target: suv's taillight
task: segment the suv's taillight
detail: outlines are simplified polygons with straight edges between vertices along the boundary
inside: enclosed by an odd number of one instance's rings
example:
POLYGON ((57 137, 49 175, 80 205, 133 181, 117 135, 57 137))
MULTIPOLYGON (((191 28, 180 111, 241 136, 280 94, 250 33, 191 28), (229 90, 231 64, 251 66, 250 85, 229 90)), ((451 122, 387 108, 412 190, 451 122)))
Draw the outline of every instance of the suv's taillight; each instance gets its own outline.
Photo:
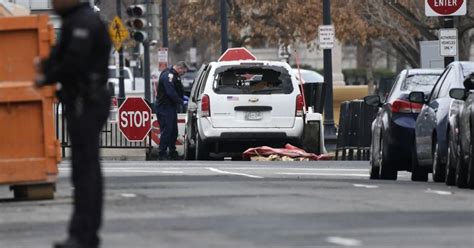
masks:
POLYGON ((209 117, 210 115, 210 99, 208 95, 203 95, 201 102, 201 106, 202 116, 205 117, 209 117))
POLYGON ((301 117, 303 116, 304 112, 304 100, 302 95, 298 95, 296 99, 296 116, 301 117))
POLYGON ((395 99, 391 104, 391 109, 392 113, 420 113, 423 104, 416 103, 412 103, 406 100, 400 99, 395 99))

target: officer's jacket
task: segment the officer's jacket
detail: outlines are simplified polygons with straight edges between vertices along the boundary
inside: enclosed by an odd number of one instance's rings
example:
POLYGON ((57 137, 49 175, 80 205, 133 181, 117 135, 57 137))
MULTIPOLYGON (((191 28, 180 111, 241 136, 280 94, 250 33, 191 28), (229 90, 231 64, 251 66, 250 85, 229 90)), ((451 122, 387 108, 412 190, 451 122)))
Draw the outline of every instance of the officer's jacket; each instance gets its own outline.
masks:
POLYGON ((108 64, 111 47, 111 43, 106 25, 95 12, 91 9, 89 4, 85 3, 58 14, 62 16, 62 27, 59 41, 52 51, 50 56, 43 64, 43 69, 45 76, 44 84, 51 84, 56 82, 60 82, 62 86, 60 94, 60 99, 66 103, 72 103, 79 95, 86 100, 96 97, 104 97, 108 75, 108 64))
POLYGON ((171 106, 175 107, 180 104, 183 104, 183 88, 180 77, 176 71, 171 67, 162 72, 160 76, 158 84, 157 101, 158 106, 171 106))

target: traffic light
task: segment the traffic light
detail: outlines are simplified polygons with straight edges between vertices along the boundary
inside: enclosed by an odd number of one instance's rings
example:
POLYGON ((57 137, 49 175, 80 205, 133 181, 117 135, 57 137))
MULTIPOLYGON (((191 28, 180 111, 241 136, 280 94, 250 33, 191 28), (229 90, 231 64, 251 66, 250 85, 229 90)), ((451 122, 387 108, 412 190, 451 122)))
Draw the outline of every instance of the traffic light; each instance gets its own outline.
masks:
POLYGON ((148 37, 147 31, 146 30, 148 23, 145 16, 147 11, 145 5, 141 4, 142 5, 131 5, 127 7, 126 12, 129 17, 130 18, 126 21, 126 25, 131 29, 131 37, 135 40, 139 42, 144 42, 148 37))

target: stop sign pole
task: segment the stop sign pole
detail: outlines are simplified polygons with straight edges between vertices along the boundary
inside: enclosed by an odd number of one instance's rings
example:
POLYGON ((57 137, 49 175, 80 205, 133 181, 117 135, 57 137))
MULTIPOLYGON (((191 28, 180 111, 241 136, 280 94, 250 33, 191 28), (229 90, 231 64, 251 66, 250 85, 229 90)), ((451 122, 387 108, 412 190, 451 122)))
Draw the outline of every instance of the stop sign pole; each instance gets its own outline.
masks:
POLYGON ((125 100, 119 109, 119 128, 122 133, 128 141, 134 142, 139 141, 143 141, 147 136, 151 129, 151 109, 148 105, 143 98, 137 97, 130 97, 125 99, 125 100))
MULTIPOLYGON (((445 29, 450 29, 454 28, 454 18, 451 16, 447 16, 449 17, 444 17, 443 24, 445 25, 443 25, 445 29)), ((445 69, 450 63, 454 62, 455 58, 456 57, 444 57, 444 63, 445 69)))
MULTIPOLYGON (((446 29, 450 29, 454 28, 454 21, 453 16, 459 16, 466 15, 467 11, 467 0, 425 0, 425 16, 440 16, 444 17, 443 22, 443 27, 446 29)), ((450 63, 454 61, 454 57, 450 56, 448 57, 444 57, 444 62, 446 68, 450 63)))

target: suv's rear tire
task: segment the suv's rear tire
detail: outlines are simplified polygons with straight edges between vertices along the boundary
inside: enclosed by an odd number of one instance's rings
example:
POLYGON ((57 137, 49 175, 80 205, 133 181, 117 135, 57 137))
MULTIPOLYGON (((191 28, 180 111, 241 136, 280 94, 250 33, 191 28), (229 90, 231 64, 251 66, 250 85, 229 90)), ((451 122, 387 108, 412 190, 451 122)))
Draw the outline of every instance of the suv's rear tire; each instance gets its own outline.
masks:
POLYGON ((393 151, 390 151, 389 146, 384 140, 382 137, 380 146, 382 152, 381 157, 380 168, 379 166, 380 173, 379 175, 380 179, 389 180, 397 180, 398 171, 393 162, 390 153, 393 151))
POLYGON ((195 150, 191 148, 188 135, 185 132, 184 141, 184 160, 191 160, 195 159, 195 150))
POLYGON ((445 165, 442 164, 441 159, 439 155, 439 146, 436 140, 434 140, 433 149, 432 148, 433 160, 433 166, 432 173, 433 181, 436 182, 444 182, 444 181, 446 177, 446 172, 445 165))
POLYGON ((196 136, 195 155, 196 160, 209 160, 209 149, 208 144, 205 143, 200 137, 199 133, 197 133, 196 136))

